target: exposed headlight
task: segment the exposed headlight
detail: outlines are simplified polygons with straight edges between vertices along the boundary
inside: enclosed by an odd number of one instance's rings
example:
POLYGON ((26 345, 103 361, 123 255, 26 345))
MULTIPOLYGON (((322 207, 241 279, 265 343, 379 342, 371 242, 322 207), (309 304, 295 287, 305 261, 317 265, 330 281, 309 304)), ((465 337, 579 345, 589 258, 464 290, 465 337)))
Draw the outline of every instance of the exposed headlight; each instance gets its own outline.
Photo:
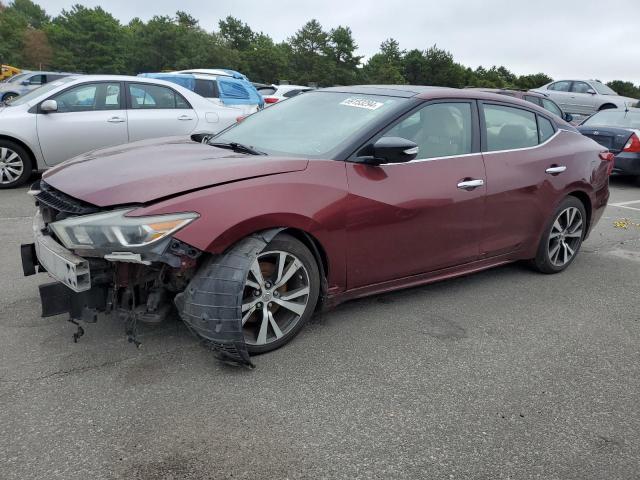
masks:
POLYGON ((165 215, 138 217, 126 217, 134 209, 127 209, 69 218, 49 224, 49 226, 66 247, 72 249, 116 249, 142 247, 149 245, 173 233, 182 228, 198 217, 198 214, 191 212, 165 215))

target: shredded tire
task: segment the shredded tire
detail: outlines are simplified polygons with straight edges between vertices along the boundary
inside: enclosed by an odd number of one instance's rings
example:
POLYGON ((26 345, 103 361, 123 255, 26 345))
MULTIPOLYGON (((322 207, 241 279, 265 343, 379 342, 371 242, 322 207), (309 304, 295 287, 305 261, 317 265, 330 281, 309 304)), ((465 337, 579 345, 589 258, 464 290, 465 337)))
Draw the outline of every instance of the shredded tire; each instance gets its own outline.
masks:
POLYGON ((272 229, 243 239, 223 254, 211 257, 198 271, 185 290, 176 296, 175 303, 182 319, 191 331, 201 338, 204 344, 215 352, 218 358, 227 363, 253 368, 244 338, 242 327, 242 296, 247 275, 254 259, 282 229, 272 229))

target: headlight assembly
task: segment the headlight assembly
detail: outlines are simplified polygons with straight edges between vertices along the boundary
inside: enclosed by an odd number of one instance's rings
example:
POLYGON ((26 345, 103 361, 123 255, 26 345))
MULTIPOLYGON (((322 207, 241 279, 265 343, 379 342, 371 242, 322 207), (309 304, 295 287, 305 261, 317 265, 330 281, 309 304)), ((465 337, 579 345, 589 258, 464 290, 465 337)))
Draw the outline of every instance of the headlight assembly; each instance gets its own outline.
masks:
POLYGON ((119 250, 127 248, 145 247, 164 238, 182 228, 197 218, 198 214, 192 212, 164 215, 140 217, 126 217, 134 209, 128 209, 68 218, 48 225, 66 247, 72 249, 90 249, 119 250))

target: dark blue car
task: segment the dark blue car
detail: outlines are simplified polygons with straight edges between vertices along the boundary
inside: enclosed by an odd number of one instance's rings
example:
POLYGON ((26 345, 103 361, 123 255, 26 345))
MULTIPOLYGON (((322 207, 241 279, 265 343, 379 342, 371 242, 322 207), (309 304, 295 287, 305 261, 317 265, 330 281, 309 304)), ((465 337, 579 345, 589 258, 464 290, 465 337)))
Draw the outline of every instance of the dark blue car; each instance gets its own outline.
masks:
POLYGON ((583 135, 590 137, 615 155, 615 163, 613 171, 620 174, 637 176, 640 180, 640 108, 629 107, 624 109, 614 109, 599 111, 582 122, 578 129, 583 135))

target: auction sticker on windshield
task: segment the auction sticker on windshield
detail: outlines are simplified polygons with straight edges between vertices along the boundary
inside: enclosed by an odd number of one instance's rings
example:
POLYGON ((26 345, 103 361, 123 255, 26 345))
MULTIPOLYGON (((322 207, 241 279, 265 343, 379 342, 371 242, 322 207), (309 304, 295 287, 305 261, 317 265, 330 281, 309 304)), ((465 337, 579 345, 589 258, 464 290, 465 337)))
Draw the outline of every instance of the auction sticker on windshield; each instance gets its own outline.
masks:
POLYGON ((362 108, 370 110, 376 110, 384 105, 384 103, 371 100, 363 98, 347 98, 340 103, 340 105, 350 106, 353 107, 362 108))

